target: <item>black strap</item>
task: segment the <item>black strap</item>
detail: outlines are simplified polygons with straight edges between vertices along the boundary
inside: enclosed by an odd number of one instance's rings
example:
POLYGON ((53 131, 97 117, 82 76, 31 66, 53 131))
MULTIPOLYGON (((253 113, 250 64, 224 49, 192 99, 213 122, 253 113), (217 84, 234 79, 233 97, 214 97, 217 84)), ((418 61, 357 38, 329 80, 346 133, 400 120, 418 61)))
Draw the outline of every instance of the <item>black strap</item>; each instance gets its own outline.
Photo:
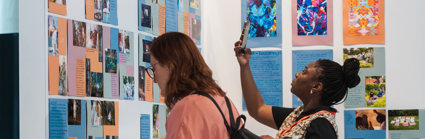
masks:
MULTIPOLYGON (((196 94, 204 96, 210 99, 216 106, 220 112, 224 121, 224 123, 229 133, 230 136, 231 127, 230 129, 230 126, 228 124, 226 119, 221 109, 217 103, 209 94, 202 92, 196 92, 192 94, 196 94)), ((233 116, 231 113, 230 116, 231 114, 233 118, 233 116)))
MULTIPOLYGON (((226 96, 225 99, 229 112, 229 114, 231 126, 233 129, 231 130, 237 130, 238 128, 235 124, 235 120, 234 119, 231 105, 229 100, 226 96)), ((237 125, 239 125, 238 123, 237 125)))

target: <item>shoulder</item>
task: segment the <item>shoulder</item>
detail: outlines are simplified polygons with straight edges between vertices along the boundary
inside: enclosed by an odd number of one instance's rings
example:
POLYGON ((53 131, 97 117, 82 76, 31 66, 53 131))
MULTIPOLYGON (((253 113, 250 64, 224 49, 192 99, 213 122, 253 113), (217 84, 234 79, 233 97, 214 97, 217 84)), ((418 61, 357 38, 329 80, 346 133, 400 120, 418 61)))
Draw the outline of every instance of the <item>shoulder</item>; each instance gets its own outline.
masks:
POLYGON ((325 118, 320 117, 311 121, 311 122, 309 126, 306 130, 306 138, 317 138, 330 139, 337 138, 337 134, 333 126, 329 120, 325 118))
MULTIPOLYGON (((217 108, 212 101, 208 98, 204 96, 196 95, 190 95, 185 97, 175 104, 171 111, 169 116, 166 122, 167 132, 167 136, 178 138, 213 138, 217 137, 221 138, 225 138, 228 134, 223 122, 223 118, 217 108)), ((222 101, 224 101, 224 97, 220 96, 213 96, 221 108, 222 101)), ((227 109, 222 108, 226 116, 227 109)))
MULTIPOLYGON (((194 120, 200 118, 204 118, 212 114, 215 115, 219 114, 217 107, 214 104, 210 99, 204 96, 193 94, 195 95, 189 95, 185 97, 175 104, 175 105, 172 109, 171 114, 173 114, 169 116, 176 116, 182 118, 188 118, 194 120)), ((220 104, 220 98, 217 98, 217 96, 214 96, 215 100, 220 104)))

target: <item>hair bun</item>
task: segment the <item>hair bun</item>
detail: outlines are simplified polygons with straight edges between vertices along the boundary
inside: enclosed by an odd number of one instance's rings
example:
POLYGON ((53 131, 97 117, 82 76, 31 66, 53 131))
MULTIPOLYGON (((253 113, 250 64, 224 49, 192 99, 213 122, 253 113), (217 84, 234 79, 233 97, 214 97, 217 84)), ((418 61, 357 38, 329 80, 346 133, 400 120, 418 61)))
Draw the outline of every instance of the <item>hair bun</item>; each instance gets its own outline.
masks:
POLYGON ((346 59, 342 67, 343 69, 345 81, 345 85, 346 84, 348 88, 352 88, 356 86, 360 83, 360 78, 358 74, 360 67, 360 65, 359 60, 358 60, 354 58, 349 58, 351 59, 346 59))

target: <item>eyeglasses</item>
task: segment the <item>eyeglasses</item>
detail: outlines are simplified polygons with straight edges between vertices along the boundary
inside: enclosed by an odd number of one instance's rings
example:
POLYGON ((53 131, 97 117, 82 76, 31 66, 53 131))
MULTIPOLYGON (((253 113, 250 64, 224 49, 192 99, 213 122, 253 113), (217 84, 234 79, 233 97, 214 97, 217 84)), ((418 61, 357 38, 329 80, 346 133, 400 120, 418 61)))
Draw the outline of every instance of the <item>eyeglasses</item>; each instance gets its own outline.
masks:
POLYGON ((154 79, 154 70, 155 72, 154 67, 155 65, 159 63, 155 63, 153 64, 149 67, 145 69, 148 74, 150 77, 150 78, 154 79))

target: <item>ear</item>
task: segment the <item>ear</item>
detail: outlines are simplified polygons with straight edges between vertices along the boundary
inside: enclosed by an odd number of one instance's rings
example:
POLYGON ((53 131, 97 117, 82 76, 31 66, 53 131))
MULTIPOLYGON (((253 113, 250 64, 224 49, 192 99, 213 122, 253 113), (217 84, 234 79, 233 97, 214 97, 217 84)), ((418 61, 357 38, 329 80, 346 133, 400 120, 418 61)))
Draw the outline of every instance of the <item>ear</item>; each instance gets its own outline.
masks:
POLYGON ((321 82, 315 82, 313 85, 312 89, 311 89, 314 93, 321 92, 322 92, 323 87, 323 83, 321 82))

